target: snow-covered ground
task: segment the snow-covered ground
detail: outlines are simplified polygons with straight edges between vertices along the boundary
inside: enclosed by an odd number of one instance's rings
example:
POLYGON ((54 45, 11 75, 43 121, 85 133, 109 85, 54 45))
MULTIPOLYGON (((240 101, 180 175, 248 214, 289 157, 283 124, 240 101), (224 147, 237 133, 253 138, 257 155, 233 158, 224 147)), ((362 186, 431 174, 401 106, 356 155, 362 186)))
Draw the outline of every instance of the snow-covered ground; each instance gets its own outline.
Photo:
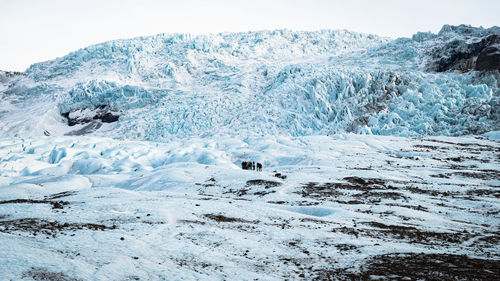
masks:
POLYGON ((500 27, 445 26, 438 34, 424 33, 395 40, 341 30, 294 32, 286 30, 190 36, 182 34, 160 35, 107 42, 84 48, 50 61, 33 64, 25 73, 0 72, 0 280, 281 280, 285 279, 354 280, 378 279, 500 280, 500 75, 497 69, 489 72, 443 70, 443 66, 461 66, 455 61, 488 36, 499 39, 500 27), (242 160, 263 163, 263 172, 241 170, 242 160))
POLYGON ((336 279, 355 279, 377 274, 396 278, 421 276, 448 279, 458 276, 498 277, 500 250, 498 243, 499 233, 500 144, 496 140, 468 137, 445 137, 411 138, 346 134, 333 136, 261 137, 242 139, 231 136, 216 139, 202 138, 166 143, 128 141, 91 137, 8 138, 0 140, 0 272, 3 280, 31 279, 80 280, 229 280, 336 279), (265 164, 262 172, 241 170, 241 160, 254 160, 265 164), (414 266, 403 265, 398 272, 398 260, 414 266), (383 263, 388 257, 392 266, 383 263))

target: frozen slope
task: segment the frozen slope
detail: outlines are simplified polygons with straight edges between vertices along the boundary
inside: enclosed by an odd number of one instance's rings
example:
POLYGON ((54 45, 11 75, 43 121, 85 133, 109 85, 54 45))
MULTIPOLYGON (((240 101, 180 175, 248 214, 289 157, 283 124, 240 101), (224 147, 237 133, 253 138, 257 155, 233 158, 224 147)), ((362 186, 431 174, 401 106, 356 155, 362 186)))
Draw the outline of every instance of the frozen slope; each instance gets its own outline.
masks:
POLYGON ((0 140, 0 280, 360 280, 369 280, 372 275, 394 280, 498 280, 500 273, 499 225, 499 143, 482 139, 459 137, 438 137, 418 139, 381 136, 349 135, 330 136, 231 138, 211 140, 206 138, 164 143, 113 140, 108 138, 72 137, 13 138, 0 140), (265 163, 263 173, 239 169, 240 159, 254 159, 265 163))
POLYGON ((427 71, 435 62, 436 50, 454 48, 459 49, 486 36, 500 34, 499 27, 486 29, 463 26, 455 27, 445 26, 439 34, 419 33, 411 38, 389 39, 343 31, 294 32, 285 30, 199 36, 181 35, 161 35, 107 42, 82 49, 55 60, 32 65, 23 75, 13 77, 2 83, 0 111, 1 136, 25 136, 74 134, 85 126, 70 127, 60 114, 93 110, 98 106, 106 106, 120 114, 119 122, 85 129, 83 134, 103 135, 129 139, 166 140, 185 137, 219 135, 323 135, 344 132, 409 136, 478 134, 499 129, 499 75, 497 71, 487 73, 471 72, 463 74, 450 72, 440 73, 427 71))
POLYGON ((463 55, 485 38, 500 33, 497 27, 489 29, 445 26, 439 34, 419 33, 412 37, 393 40, 343 31, 296 32, 280 31, 197 36, 163 35, 108 42, 82 49, 56 60, 35 64, 24 73, 0 72, 0 280, 381 280, 500 280, 500 211, 499 71, 461 73, 448 68, 462 66, 463 55), (242 161, 260 161, 265 169, 261 172, 240 169, 242 161))

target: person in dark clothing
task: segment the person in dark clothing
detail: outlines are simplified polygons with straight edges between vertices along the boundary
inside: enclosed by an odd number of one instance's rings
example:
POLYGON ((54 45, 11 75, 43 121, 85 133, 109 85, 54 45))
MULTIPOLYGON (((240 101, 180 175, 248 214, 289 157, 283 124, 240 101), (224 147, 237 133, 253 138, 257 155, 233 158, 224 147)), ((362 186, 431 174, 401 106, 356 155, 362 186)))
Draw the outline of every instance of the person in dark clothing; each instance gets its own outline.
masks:
POLYGON ((242 169, 245 170, 251 170, 262 171, 262 164, 258 162, 242 161, 241 164, 242 169))

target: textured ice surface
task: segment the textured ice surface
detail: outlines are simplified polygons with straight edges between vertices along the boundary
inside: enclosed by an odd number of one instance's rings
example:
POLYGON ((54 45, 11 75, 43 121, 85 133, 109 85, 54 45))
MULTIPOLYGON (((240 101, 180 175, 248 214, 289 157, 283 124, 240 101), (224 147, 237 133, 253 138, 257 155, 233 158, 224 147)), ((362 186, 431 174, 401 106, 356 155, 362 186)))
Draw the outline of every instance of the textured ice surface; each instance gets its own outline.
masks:
POLYGON ((427 277, 431 274, 455 274, 455 281, 466 275, 478 280, 497 280, 499 257, 499 160, 500 146, 498 142, 471 137, 446 137, 414 138, 345 134, 333 136, 305 136, 297 137, 267 136, 242 139, 237 137, 184 139, 165 143, 119 140, 86 136, 17 138, 0 139, 0 279, 8 280, 93 280, 282 280, 287 278, 295 280, 366 280, 342 276, 344 269, 358 274, 368 267, 371 259, 383 254, 395 253, 452 255, 444 263, 432 260, 427 264, 409 268, 403 273, 390 270, 375 272, 377 276, 400 279, 417 271, 427 277), (265 164, 262 172, 239 169, 242 160, 254 160, 265 164), (453 262, 456 257, 481 259, 479 264, 461 267, 453 262), (496 265, 491 269, 484 267, 488 262, 496 265), (277 171, 286 178, 276 177, 277 171))
MULTIPOLYGON (((499 73, 428 73, 432 51, 458 39, 457 48, 482 36, 498 32, 498 28, 484 29, 445 26, 439 34, 420 33, 411 38, 393 40, 343 31, 298 32, 282 31, 195 36, 183 35, 163 35, 108 42, 82 49, 58 59, 33 65, 23 75, 0 73, 0 279, 71 280, 272 280, 329 279, 351 280, 377 277, 426 279, 498 278, 499 241, 499 73), (392 253, 419 254, 432 259, 428 264, 402 266, 405 272, 369 270, 370 260, 392 253), (241 170, 241 161, 263 162, 263 172, 241 170), (458 135, 488 132, 483 137, 404 137, 400 136, 458 135), (120 114, 118 122, 100 123, 106 113, 120 114), (457 259, 478 258, 476 266, 453 263, 457 259), (450 255, 443 263, 432 255, 450 255), (361 134, 379 134, 392 136, 367 136, 361 134), (74 121, 70 127, 66 116, 74 121)), ((406 259, 393 258, 396 263, 406 259)))
MULTIPOLYGON (((22 76, 11 77, 2 83, 0 110, 1 136, 20 136, 78 134, 78 128, 69 128, 60 114, 76 110, 107 106, 122 113, 118 123, 100 127, 92 134, 131 139, 162 140, 185 137, 235 134, 243 136, 278 134, 296 136, 348 132, 372 134, 410 136, 479 134, 492 130, 499 130, 499 89, 500 77, 498 72, 482 73, 433 73, 425 71, 435 58, 436 50, 442 50, 439 56, 446 57, 448 48, 461 49, 487 35, 500 33, 499 27, 487 29, 464 26, 446 26, 437 34, 419 33, 410 38, 389 39, 345 31, 331 30, 312 32, 294 32, 286 30, 194 36, 181 34, 152 36, 106 42, 79 50, 57 59, 32 65, 22 76)), ((93 127, 79 132, 93 133, 93 127)))

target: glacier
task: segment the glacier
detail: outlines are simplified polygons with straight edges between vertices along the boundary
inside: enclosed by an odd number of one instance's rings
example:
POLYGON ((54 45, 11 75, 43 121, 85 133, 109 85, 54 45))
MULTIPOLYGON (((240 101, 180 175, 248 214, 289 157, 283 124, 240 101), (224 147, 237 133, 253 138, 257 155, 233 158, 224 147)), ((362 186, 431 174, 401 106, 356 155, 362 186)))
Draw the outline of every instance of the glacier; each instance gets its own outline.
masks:
POLYGON ((88 131, 93 135, 110 136, 126 139, 161 141, 185 137, 219 135, 278 135, 298 136, 349 133, 407 136, 447 135, 452 136, 479 134, 500 129, 499 71, 460 73, 456 71, 441 72, 429 71, 435 63, 436 51, 440 59, 451 56, 445 52, 449 47, 466 49, 469 45, 488 35, 500 34, 499 26, 486 29, 467 26, 445 26, 438 34, 418 33, 411 38, 400 38, 395 40, 341 30, 328 30, 312 32, 295 32, 286 30, 192 36, 187 34, 160 35, 106 42, 81 49, 55 60, 34 64, 22 74, 4 80, 0 89, 1 101, 0 108, 1 136, 36 136, 48 132, 53 135, 65 135, 76 129, 67 126, 61 114, 106 106, 120 112, 119 123, 88 131))
POLYGON ((393 39, 341 30, 299 32, 284 30, 203 35, 167 34, 112 41, 90 46, 53 60, 34 64, 23 73, 0 71, 0 280, 373 280, 500 280, 500 199, 500 71, 476 69, 480 50, 500 40, 500 27, 443 26, 439 33, 420 32, 409 38, 393 39), (263 171, 242 170, 242 161, 263 163, 263 171))

